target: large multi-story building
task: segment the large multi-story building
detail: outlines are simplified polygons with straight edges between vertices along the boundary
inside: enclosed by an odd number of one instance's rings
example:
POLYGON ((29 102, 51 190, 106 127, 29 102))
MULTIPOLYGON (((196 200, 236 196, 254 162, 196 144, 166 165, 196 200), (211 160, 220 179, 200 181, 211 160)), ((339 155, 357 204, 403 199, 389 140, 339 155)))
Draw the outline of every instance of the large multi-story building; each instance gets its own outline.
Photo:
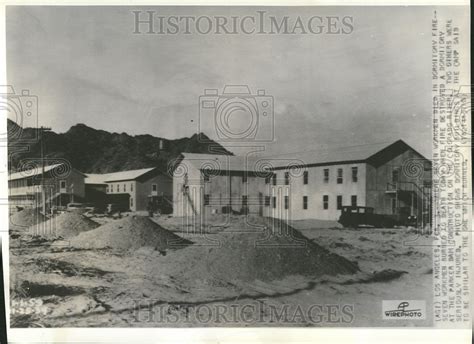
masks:
POLYGON ((33 169, 28 169, 18 172, 11 173, 8 178, 9 192, 9 202, 11 205, 34 206, 39 206, 43 204, 43 200, 50 206, 64 206, 71 202, 80 202, 84 201, 85 195, 85 185, 84 183, 85 175, 65 163, 61 163, 44 166, 39 166, 33 169))
POLYGON ((122 205, 122 208, 134 211, 141 211, 148 210, 150 203, 156 208, 171 208, 172 192, 172 178, 159 170, 158 168, 147 168, 145 169, 132 170, 103 174, 87 174, 86 182, 86 197, 89 202, 96 203, 116 203, 122 205))
POLYGON ((305 219, 315 219, 337 221, 343 206, 362 206, 374 208, 376 213, 404 216, 415 215, 425 223, 430 222, 431 196, 431 162, 404 142, 400 140, 390 144, 378 144, 355 146, 317 152, 303 156, 293 156, 288 159, 282 157, 274 158, 252 158, 222 155, 184 153, 174 172, 173 183, 174 216, 207 213, 218 213, 228 211, 254 213, 260 215, 292 220, 305 219), (258 166, 274 166, 263 171, 258 166))
POLYGON ((423 219, 424 223, 429 222, 431 202, 431 162, 403 141, 399 140, 391 144, 375 144, 341 148, 298 157, 298 176, 293 176, 291 169, 286 166, 279 166, 273 169, 278 182, 276 187, 283 185, 287 188, 279 192, 277 197, 283 197, 283 207, 290 213, 283 216, 293 219, 308 219, 313 218, 325 220, 338 220, 343 206, 359 206, 372 207, 376 213, 404 216, 416 215, 418 219, 423 219))

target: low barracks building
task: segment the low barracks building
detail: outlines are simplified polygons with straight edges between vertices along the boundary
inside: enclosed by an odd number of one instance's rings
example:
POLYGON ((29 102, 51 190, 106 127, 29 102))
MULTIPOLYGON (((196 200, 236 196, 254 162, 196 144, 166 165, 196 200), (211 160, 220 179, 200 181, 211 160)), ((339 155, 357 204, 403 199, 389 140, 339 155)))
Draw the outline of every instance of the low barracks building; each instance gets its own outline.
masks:
POLYGON ((132 211, 146 211, 150 202, 158 207, 165 202, 169 202, 171 208, 172 190, 172 181, 171 177, 163 173, 157 168, 147 168, 145 169, 132 170, 103 174, 87 174, 86 182, 86 195, 89 202, 98 203, 115 203, 123 205, 132 211))
POLYGON ((65 206, 69 203, 74 202, 82 203, 86 202, 98 206, 104 206, 109 203, 119 204, 124 209, 134 211, 147 211, 150 203, 157 209, 168 208, 171 213, 172 201, 172 178, 156 168, 151 168, 103 174, 84 174, 64 163, 44 166, 44 176, 42 167, 9 174, 9 200, 11 205, 17 205, 38 207, 42 204, 43 190, 47 206, 65 206))
POLYGON ((229 208, 238 213, 247 212, 260 215, 293 220, 303 219, 338 220, 343 206, 365 206, 374 208, 376 213, 400 216, 415 215, 425 223, 430 222, 431 200, 431 162, 400 139, 392 144, 378 144, 349 147, 306 155, 291 159, 250 158, 221 155, 199 154, 184 153, 180 162, 174 172, 173 181, 174 216, 186 216, 207 213, 220 213, 229 208), (257 166, 275 166, 262 172, 257 166))
POLYGON ((36 168, 12 173, 8 176, 9 196, 9 202, 11 205, 32 206, 39 206, 42 202, 43 193, 48 205, 64 206, 71 202, 83 202, 85 197, 85 182, 84 184, 85 175, 65 163, 46 165, 44 168, 40 166, 36 168))

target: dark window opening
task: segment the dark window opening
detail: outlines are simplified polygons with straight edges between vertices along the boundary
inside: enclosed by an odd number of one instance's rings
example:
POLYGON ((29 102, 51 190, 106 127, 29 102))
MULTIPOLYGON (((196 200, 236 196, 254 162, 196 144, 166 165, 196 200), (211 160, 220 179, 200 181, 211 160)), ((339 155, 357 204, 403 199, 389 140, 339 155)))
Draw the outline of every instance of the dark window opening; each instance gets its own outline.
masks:
POLYGON ((204 204, 205 206, 209 205, 210 201, 210 196, 209 194, 205 194, 204 197, 204 204))
POLYGON ((303 174, 303 184, 306 184, 304 185, 308 184, 308 171, 304 171, 303 174))
POLYGON ((357 182, 358 180, 358 167, 352 167, 352 182, 357 182))
POLYGON ((285 185, 289 185, 289 181, 290 177, 289 172, 285 172, 284 177, 285 185))
POLYGON ((355 206, 353 207, 357 206, 357 195, 352 195, 351 198, 351 206, 355 206))
POLYGON ((308 209, 308 198, 307 196, 303 196, 303 209, 306 209, 304 210, 308 209))
POLYGON ((329 197, 328 195, 324 195, 323 198, 323 209, 327 210, 329 207, 329 197))
POLYGON ((399 169, 394 169, 392 172, 392 182, 395 183, 399 182, 399 169))
POLYGON ((337 198, 337 209, 340 210, 342 209, 342 195, 338 195, 337 198))
POLYGON ((329 169, 324 169, 324 182, 327 183, 329 182, 329 169))
POLYGON ((274 195, 272 198, 272 202, 273 208, 276 208, 276 198, 274 195))
POLYGON ((265 206, 270 206, 270 196, 265 196, 265 206))
POLYGON ((343 182, 343 170, 342 168, 338 168, 337 171, 337 184, 342 184, 343 182))
POLYGON ((289 207, 289 196, 284 196, 284 205, 285 209, 288 209, 289 207))

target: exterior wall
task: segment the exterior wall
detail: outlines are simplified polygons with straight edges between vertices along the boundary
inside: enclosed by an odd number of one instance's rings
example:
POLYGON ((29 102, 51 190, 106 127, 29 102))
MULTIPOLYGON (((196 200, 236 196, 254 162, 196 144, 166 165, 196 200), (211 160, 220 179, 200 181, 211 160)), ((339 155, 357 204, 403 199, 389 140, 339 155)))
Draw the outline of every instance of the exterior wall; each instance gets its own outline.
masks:
POLYGON ((211 177, 209 181, 204 183, 204 195, 209 195, 209 205, 204 206, 204 211, 212 213, 221 213, 223 208, 230 205, 233 211, 242 212, 245 207, 250 214, 264 215, 265 200, 265 196, 269 195, 270 187, 265 185, 265 179, 260 176, 248 175, 246 183, 243 180, 244 173, 239 171, 232 171, 227 175, 220 175, 211 177), (247 196, 247 203, 246 208, 243 203, 243 196, 247 196))
MULTIPOLYGON (((65 178, 66 184, 66 193, 68 193, 72 194, 76 197, 78 197, 83 200, 85 197, 85 180, 84 175, 73 169, 67 178, 65 178)), ((61 193, 63 193, 62 191, 61 189, 61 193)))
POLYGON ((131 180, 107 182, 108 187, 107 194, 112 195, 122 194, 129 195, 129 207, 131 211, 143 211, 147 210, 150 195, 151 196, 165 196, 169 198, 173 197, 173 187, 171 178, 162 174, 158 174, 144 181, 136 180, 131 180), (153 193, 152 188, 153 183, 157 185, 157 191, 153 193))
POLYGON ((205 181, 199 169, 190 161, 182 160, 175 172, 173 179, 173 216, 220 213, 225 206, 231 204, 234 211, 242 211, 242 196, 247 196, 248 208, 250 213, 290 220, 313 219, 337 221, 342 213, 338 206, 338 197, 343 197, 340 206, 352 206, 352 196, 356 197, 356 206, 373 207, 376 213, 382 214, 413 215, 429 219, 430 215, 431 171, 430 162, 408 147, 404 152, 387 162, 379 162, 387 156, 376 156, 366 161, 357 163, 325 164, 304 167, 297 175, 292 175, 292 171, 283 169, 273 171, 277 178, 277 182, 275 186, 272 179, 268 185, 264 178, 248 175, 247 182, 243 183, 242 178, 243 172, 231 172, 229 176, 223 172, 219 175, 210 177, 209 181, 205 181), (415 163, 427 165, 427 169, 420 172, 402 171, 407 159, 414 159, 415 163), (400 170, 397 184, 392 184, 392 172, 395 168, 400 170), (357 167, 357 181, 352 180, 352 169, 357 167), (338 183, 338 169, 342 169, 342 183, 338 183), (290 173, 289 184, 285 183, 285 171, 290 173), (304 171, 308 172, 308 183, 304 183, 304 171), (324 196, 328 196, 327 209, 324 209, 324 196), (325 170, 329 170, 329 181, 325 181, 325 170), (306 196, 307 208, 302 207, 306 196), (182 191, 186 183, 187 194, 182 191), (396 209, 393 208, 393 198, 396 202, 396 209), (288 208, 285 203, 286 196, 288 200, 288 208), (383 164, 375 167, 374 163, 383 164), (204 200, 209 201, 207 206, 204 200))
POLYGON ((107 184, 87 184, 86 182, 85 187, 85 201, 99 207, 100 208, 105 206, 107 202, 106 191, 107 184))
POLYGON ((173 216, 188 216, 200 213, 202 188, 203 188, 203 182, 200 171, 192 164, 185 160, 182 160, 175 170, 173 176, 173 216), (185 185, 187 185, 187 193, 182 192, 185 185))
POLYGON ((86 182, 85 186, 85 190, 86 198, 89 191, 106 193, 106 184, 87 184, 86 182))
POLYGON ((429 207, 431 201, 430 197, 431 191, 431 187, 423 187, 431 184, 431 168, 424 169, 423 166, 430 167, 429 161, 425 159, 413 150, 408 150, 380 166, 373 166, 368 163, 367 172, 367 206, 373 207, 376 213, 397 215, 402 211, 408 211, 408 209, 420 218, 422 215, 422 210, 425 206, 429 207), (415 159, 414 169, 410 171, 404 171, 403 166, 409 159, 415 159), (398 168, 398 183, 392 180, 392 172, 398 168), (392 203, 395 202, 395 210, 392 203))
MULTIPOLYGON (((44 178, 44 187, 46 195, 46 199, 57 199, 58 202, 54 201, 52 202, 55 204, 62 200, 66 202, 70 202, 74 201, 79 202, 83 201, 85 197, 85 190, 84 175, 76 170, 72 169, 66 177, 62 178, 53 178, 49 175, 44 178)), ((9 181, 9 201, 15 205, 32 205, 35 203, 35 198, 38 198, 36 202, 41 202, 40 195, 43 189, 41 185, 42 180, 40 175, 29 178, 27 177, 20 179, 9 181)), ((65 204, 56 204, 59 205, 67 205, 65 204)))
POLYGON ((243 196, 247 196, 247 208, 249 213, 261 215, 265 215, 265 196, 270 194, 270 186, 265 184, 265 177, 248 174, 246 183, 243 179, 244 172, 240 171, 223 171, 218 175, 210 176, 209 181, 204 181, 201 171, 191 163, 184 159, 176 169, 173 178, 173 216, 180 216, 205 215, 209 214, 222 213, 224 207, 230 205, 233 211, 240 212, 244 210, 243 200, 243 196), (208 204, 205 204, 204 198, 208 198, 208 204), (183 192, 185 184, 187 192, 183 192))
POLYGON ((168 176, 163 175, 159 174, 143 182, 136 181, 135 195, 134 199, 133 210, 136 211, 140 211, 147 210, 149 196, 158 197, 165 196, 168 198, 173 198, 173 183, 172 179, 168 176), (157 185, 157 191, 153 193, 152 187, 153 183, 157 185))
POLYGON ((106 188, 107 195, 113 195, 122 194, 129 195, 129 199, 134 201, 130 201, 129 207, 131 211, 137 211, 136 207, 137 191, 137 182, 134 180, 124 180, 126 181, 107 182, 107 190, 106 188))
POLYGON ((304 168, 297 176, 290 174, 289 185, 285 185, 285 181, 284 174, 289 170, 280 170, 274 171, 277 176, 277 186, 272 186, 272 196, 276 197, 277 207, 271 211, 275 217, 294 220, 305 219, 338 220, 341 212, 337 207, 337 196, 342 196, 342 206, 351 205, 351 196, 357 196, 357 206, 366 206, 366 163, 351 164, 325 165, 304 168), (343 173, 342 184, 337 184, 337 173, 338 169, 342 169, 343 173), (352 181, 352 167, 357 167, 357 182, 352 181), (324 209, 323 200, 324 195, 328 196, 328 209, 324 209), (329 180, 325 183, 324 176, 324 170, 329 169, 329 180), (303 170, 308 172, 308 184, 304 184, 303 170), (289 203, 289 210, 285 209, 284 197, 288 195, 289 203), (303 197, 307 196, 307 209, 303 209, 303 197))

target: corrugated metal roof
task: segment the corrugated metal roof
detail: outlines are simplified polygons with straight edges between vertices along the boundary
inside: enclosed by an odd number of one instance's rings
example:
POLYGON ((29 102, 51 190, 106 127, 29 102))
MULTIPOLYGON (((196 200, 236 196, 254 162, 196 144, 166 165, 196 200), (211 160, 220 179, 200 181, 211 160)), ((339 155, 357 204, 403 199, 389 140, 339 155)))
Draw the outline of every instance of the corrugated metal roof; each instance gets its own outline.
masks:
POLYGON ((109 174, 86 174, 85 184, 106 184, 106 178, 107 178, 109 174))
POLYGON ((368 144, 361 145, 315 150, 304 152, 291 153, 270 157, 268 159, 274 159, 274 165, 278 167, 283 167, 292 159, 299 161, 304 165, 330 164, 343 162, 360 161, 366 160, 383 149, 395 143, 393 142, 384 142, 380 143, 368 144), (278 163, 279 159, 282 163, 278 163))
POLYGON ((188 160, 195 166, 200 169, 214 167, 226 170, 241 171, 261 171, 274 168, 280 169, 289 166, 299 166, 325 164, 335 164, 345 162, 358 162, 365 161, 382 150, 394 144, 406 144, 401 140, 393 142, 384 142, 342 147, 323 149, 308 150, 307 152, 296 152, 271 156, 256 157, 252 157, 221 155, 190 153, 183 153, 184 158, 188 160))
POLYGON ((106 182, 124 180, 134 180, 148 172, 149 172, 155 169, 156 168, 145 168, 147 169, 130 170, 111 173, 108 174, 106 179, 105 180, 106 182))
POLYGON ((142 169, 122 171, 103 174, 86 174, 87 178, 85 180, 85 184, 105 184, 108 182, 117 181, 130 180, 134 180, 138 178, 146 173, 151 171, 156 168, 145 168, 147 169, 142 169))
MULTIPOLYGON (((25 170, 20 172, 15 172, 9 175, 8 180, 15 180, 19 179, 28 178, 42 174, 42 167, 38 165, 38 168, 25 170)), ((52 164, 54 165, 49 165, 44 168, 45 173, 63 165, 64 164, 52 164)))

